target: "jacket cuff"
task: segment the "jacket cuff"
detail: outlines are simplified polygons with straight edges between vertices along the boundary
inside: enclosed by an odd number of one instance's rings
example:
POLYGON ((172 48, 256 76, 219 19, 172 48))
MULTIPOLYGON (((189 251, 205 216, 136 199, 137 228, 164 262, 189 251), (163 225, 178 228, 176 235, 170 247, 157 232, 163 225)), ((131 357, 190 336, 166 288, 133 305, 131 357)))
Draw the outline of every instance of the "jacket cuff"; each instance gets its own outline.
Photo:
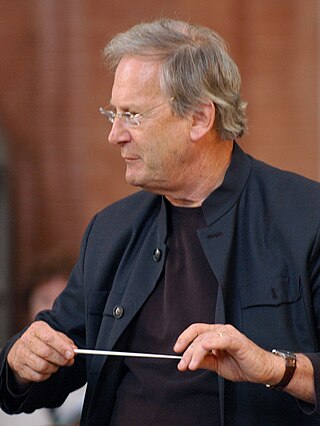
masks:
POLYGON ((19 383, 18 382, 15 377, 8 363, 6 363, 6 373, 5 371, 6 377, 7 391, 10 395, 11 396, 15 398, 24 398, 30 391, 32 387, 32 383, 25 384, 19 383))
POLYGON ((297 400, 298 404, 303 412, 308 415, 312 415, 320 418, 320 354, 316 353, 304 353, 304 355, 308 357, 312 364, 314 372, 314 380, 315 396, 316 400, 315 404, 309 404, 300 400, 297 400))

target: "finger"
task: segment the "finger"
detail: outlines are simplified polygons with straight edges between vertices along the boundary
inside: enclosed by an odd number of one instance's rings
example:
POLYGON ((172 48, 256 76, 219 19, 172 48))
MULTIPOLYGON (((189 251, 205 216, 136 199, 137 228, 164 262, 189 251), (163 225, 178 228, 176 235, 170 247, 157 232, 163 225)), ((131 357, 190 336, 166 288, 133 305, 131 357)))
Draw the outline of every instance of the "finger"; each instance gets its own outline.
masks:
POLYGON ((195 323, 190 326, 180 334, 173 348, 175 352, 180 353, 186 350, 187 347, 200 335, 205 332, 209 330, 214 325, 202 323, 195 323))
POLYGON ((15 376, 18 381, 34 381, 39 381, 46 380, 53 372, 57 371, 58 367, 39 357, 32 352, 30 350, 24 343, 20 338, 13 346, 8 355, 7 360, 10 367, 15 376))
POLYGON ((39 383, 44 381, 48 379, 51 375, 49 374, 42 374, 38 373, 31 369, 27 366, 25 366, 25 368, 19 372, 19 380, 24 381, 31 382, 35 382, 39 383))
POLYGON ((62 333, 54 330, 47 324, 41 321, 37 321, 31 325, 25 334, 21 338, 30 348, 30 350, 38 354, 38 350, 43 350, 44 346, 38 343, 41 342, 51 349, 49 353, 43 353, 44 357, 53 362, 56 359, 59 365, 64 365, 65 361, 73 358, 74 356, 74 348, 76 347, 72 341, 72 340, 62 333), (61 357, 63 357, 64 361, 61 361, 61 357))
POLYGON ((208 341, 209 337, 206 333, 203 337, 202 341, 198 342, 193 349, 191 353, 187 355, 186 367, 190 370, 194 371, 200 368, 209 368, 214 371, 217 371, 218 364, 217 363, 217 359, 215 354, 220 350, 224 348, 221 338, 217 333, 213 333, 210 337, 210 342, 208 341))
POLYGON ((61 355, 67 359, 70 359, 74 357, 74 350, 75 346, 71 339, 62 333, 54 330, 45 323, 45 327, 37 328, 35 335, 53 349, 61 355))
POLYGON ((19 374, 22 378, 33 381, 42 381, 48 379, 51 375, 57 371, 59 367, 33 354, 22 367, 19 374))
MULTIPOLYGON (((31 366, 27 364, 24 364, 20 366, 20 367, 17 374, 18 374, 19 378, 25 381, 37 382, 41 382, 48 379, 51 375, 53 373, 58 369, 56 368, 49 372, 40 371, 34 370, 31 366)), ((41 362, 41 358, 39 358, 39 362, 38 365, 40 368, 41 362)), ((40 370, 42 370, 41 367, 40 370)), ((48 368, 45 369, 48 370, 48 368)))
POLYGON ((198 336, 185 351, 182 359, 178 365, 178 369, 181 371, 190 370, 195 370, 199 368, 207 368, 210 364, 210 369, 215 369, 216 364, 215 351, 223 347, 220 334, 215 331, 209 331, 198 336))
POLYGON ((19 354, 21 359, 26 361, 33 369, 37 370, 37 363, 39 359, 43 360, 45 362, 52 364, 56 366, 64 366, 70 363, 73 359, 69 360, 59 352, 51 346, 50 346, 45 342, 36 337, 33 337, 32 342, 28 339, 25 340, 25 336, 22 336, 21 341, 22 345, 20 348, 20 353, 19 354))

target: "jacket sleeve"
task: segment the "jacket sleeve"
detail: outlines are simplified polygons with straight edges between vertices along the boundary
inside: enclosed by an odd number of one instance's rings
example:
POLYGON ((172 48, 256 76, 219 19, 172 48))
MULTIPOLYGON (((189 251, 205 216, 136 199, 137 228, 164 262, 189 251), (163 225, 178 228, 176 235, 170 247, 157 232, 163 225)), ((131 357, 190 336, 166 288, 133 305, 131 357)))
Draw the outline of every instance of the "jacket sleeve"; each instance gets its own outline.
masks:
MULTIPOLYGON (((66 399, 70 392, 81 387, 86 381, 83 373, 84 369, 81 360, 76 360, 74 367, 61 368, 46 381, 39 383, 33 383, 24 392, 18 392, 12 388, 12 382, 10 385, 10 370, 8 364, 4 361, 1 382, 1 390, 0 397, 2 410, 9 414, 17 414, 23 412, 30 413, 39 408, 51 408, 60 406, 66 399)), ((7 351, 3 352, 6 356, 7 351)))
MULTIPOLYGON (((20 394, 12 391, 12 385, 10 388, 10 371, 7 362, 7 355, 13 345, 20 337, 26 329, 26 328, 8 341, 2 349, 0 353, 0 405, 3 410, 10 414, 14 414, 22 412, 30 413, 36 409, 44 407, 51 408, 61 405, 70 393, 74 390, 83 386, 86 382, 86 369, 85 360, 81 357, 76 357, 73 367, 65 367, 61 368, 46 381, 39 383, 34 383, 24 392, 20 394)), ((68 284, 66 288, 57 299, 54 304, 52 310, 48 311, 42 311, 37 315, 36 320, 41 320, 46 322, 54 329, 62 332, 70 337, 78 347, 85 347, 86 342, 85 321, 85 302, 83 280, 83 267, 85 259, 85 251, 88 237, 91 227, 92 221, 87 230, 83 239, 80 257, 71 274, 68 284)))
POLYGON ((311 253, 309 266, 310 276, 310 281, 312 285, 312 298, 315 328, 315 333, 317 341, 317 347, 318 353, 305 353, 311 362, 314 370, 314 384, 316 400, 316 404, 314 406, 300 401, 297 402, 305 414, 313 415, 320 418, 320 226, 319 226, 314 245, 311 253))

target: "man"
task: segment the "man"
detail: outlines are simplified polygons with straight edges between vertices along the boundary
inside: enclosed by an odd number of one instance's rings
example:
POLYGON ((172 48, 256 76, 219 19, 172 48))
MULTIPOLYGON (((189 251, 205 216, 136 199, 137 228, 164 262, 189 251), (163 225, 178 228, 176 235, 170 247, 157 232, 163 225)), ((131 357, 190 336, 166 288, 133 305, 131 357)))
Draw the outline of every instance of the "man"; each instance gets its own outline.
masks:
POLYGON ((208 29, 173 20, 161 20, 148 24, 141 24, 114 38, 105 49, 106 59, 116 69, 110 105, 100 110, 112 124, 108 142, 119 148, 126 165, 126 181, 144 190, 105 209, 92 220, 84 237, 79 261, 73 271, 67 288, 57 300, 52 311, 43 312, 24 333, 13 338, 2 351, 1 396, 3 408, 9 412, 30 411, 41 406, 54 406, 62 402, 70 391, 88 382, 82 418, 83 425, 219 425, 313 425, 319 423, 319 332, 320 238, 318 234, 320 214, 319 184, 270 167, 247 156, 234 141, 245 132, 245 103, 241 97, 239 74, 220 37, 208 29), (75 356, 75 347, 103 350, 169 354, 183 354, 180 361, 127 357, 75 356))

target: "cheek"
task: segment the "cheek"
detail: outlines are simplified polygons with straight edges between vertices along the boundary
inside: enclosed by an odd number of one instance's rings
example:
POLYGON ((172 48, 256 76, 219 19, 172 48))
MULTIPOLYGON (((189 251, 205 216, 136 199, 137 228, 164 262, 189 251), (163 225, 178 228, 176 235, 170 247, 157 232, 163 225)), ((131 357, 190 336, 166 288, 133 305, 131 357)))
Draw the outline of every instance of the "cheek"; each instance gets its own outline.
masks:
POLYGON ((161 125, 160 122, 156 127, 154 125, 144 129, 144 134, 136 138, 136 143, 140 150, 144 161, 167 168, 168 166, 172 167, 172 165, 178 164, 184 157, 188 144, 188 137, 186 125, 183 125, 173 120, 161 125))
POLYGON ((169 164, 171 159, 167 152, 162 145, 161 147, 159 141, 159 145, 149 146, 147 150, 144 154, 144 162, 149 169, 158 170, 158 172, 161 172, 165 170, 169 164))

